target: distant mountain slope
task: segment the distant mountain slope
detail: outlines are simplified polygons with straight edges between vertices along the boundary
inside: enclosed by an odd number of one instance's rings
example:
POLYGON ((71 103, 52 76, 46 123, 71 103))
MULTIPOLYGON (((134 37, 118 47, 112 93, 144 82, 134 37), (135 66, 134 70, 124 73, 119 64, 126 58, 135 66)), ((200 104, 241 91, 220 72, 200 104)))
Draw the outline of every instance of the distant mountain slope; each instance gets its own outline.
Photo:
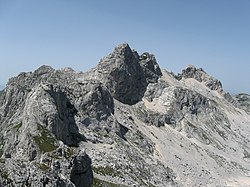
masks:
POLYGON ((242 107, 243 108, 249 112, 250 112, 250 95, 242 93, 240 94, 238 94, 234 96, 235 100, 237 100, 242 107))
POLYGON ((6 87, 0 85, 0 96, 3 92, 3 89, 6 87))
POLYGON ((107 186, 141 187, 194 186, 250 186, 250 170, 249 166, 250 158, 250 116, 245 110, 250 96, 241 95, 234 98, 229 94, 224 92, 221 82, 209 75, 202 69, 190 65, 177 75, 159 68, 154 55, 146 52, 140 55, 127 44, 121 44, 115 48, 113 52, 103 58, 97 66, 85 73, 77 72, 69 68, 56 70, 48 66, 42 66, 34 72, 22 73, 10 79, 6 88, 0 98, 0 186, 66 186, 70 187, 107 186))

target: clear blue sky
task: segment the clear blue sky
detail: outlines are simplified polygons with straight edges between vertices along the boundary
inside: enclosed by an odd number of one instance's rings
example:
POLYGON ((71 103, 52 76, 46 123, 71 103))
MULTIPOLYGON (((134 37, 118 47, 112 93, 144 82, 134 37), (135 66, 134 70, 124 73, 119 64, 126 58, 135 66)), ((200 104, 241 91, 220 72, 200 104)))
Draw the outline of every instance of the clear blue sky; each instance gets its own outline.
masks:
POLYGON ((159 64, 163 68, 178 73, 189 64, 201 67, 209 73, 222 81, 225 90, 233 93, 240 92, 250 92, 250 0, 244 0, 128 0, 124 1, 114 0, 29 0, 0 0, 0 84, 5 84, 9 78, 23 71, 32 71, 45 63, 55 68, 71 67, 76 70, 85 71, 96 65, 102 57, 110 53, 117 44, 126 42, 140 53, 147 51, 155 54, 159 64))

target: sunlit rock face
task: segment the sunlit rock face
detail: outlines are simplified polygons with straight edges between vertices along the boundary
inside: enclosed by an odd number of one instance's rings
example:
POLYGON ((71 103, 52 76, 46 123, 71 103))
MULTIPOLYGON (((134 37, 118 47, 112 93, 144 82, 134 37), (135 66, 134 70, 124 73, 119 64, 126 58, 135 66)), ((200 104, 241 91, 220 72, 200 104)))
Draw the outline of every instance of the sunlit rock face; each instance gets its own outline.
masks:
POLYGON ((10 79, 6 87, 0 96, 0 186, 63 186, 67 187, 112 186, 164 187, 169 186, 250 186, 249 174, 250 150, 249 146, 250 138, 250 131, 249 96, 245 94, 240 94, 233 97, 229 94, 224 92, 220 81, 207 74, 204 70, 190 65, 177 75, 160 68, 154 55, 147 52, 139 54, 126 43, 117 46, 111 53, 102 59, 96 67, 84 73, 75 71, 70 68, 56 70, 49 66, 42 66, 33 72, 21 73, 17 76, 10 79))

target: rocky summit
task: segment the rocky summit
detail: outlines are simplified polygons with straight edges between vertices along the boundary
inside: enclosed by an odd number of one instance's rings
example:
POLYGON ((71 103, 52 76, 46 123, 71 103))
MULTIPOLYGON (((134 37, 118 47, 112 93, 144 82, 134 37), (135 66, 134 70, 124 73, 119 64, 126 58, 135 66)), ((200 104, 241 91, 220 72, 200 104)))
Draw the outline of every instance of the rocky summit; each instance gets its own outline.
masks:
POLYGON ((203 187, 250 186, 250 99, 249 95, 241 94, 233 97, 224 91, 221 82, 209 75, 202 69, 190 65, 177 75, 160 68, 154 55, 146 52, 140 55, 127 44, 121 44, 115 48, 113 52, 102 59, 96 67, 84 73, 75 71, 70 68, 56 70, 49 66, 42 66, 33 72, 21 73, 17 76, 9 79, 7 86, 0 95, 0 186, 59 187, 164 187, 170 186, 177 187, 203 187))

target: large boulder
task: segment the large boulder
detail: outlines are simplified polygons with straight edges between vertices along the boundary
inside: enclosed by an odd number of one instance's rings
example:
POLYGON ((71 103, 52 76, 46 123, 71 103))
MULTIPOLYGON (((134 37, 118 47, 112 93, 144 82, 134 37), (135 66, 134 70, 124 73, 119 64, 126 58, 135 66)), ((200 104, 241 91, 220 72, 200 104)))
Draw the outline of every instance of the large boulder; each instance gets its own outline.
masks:
POLYGON ((81 150, 78 155, 75 156, 73 160, 73 164, 70 176, 70 180, 74 183, 76 187, 91 187, 93 182, 93 173, 91 167, 91 160, 84 150, 81 150))

